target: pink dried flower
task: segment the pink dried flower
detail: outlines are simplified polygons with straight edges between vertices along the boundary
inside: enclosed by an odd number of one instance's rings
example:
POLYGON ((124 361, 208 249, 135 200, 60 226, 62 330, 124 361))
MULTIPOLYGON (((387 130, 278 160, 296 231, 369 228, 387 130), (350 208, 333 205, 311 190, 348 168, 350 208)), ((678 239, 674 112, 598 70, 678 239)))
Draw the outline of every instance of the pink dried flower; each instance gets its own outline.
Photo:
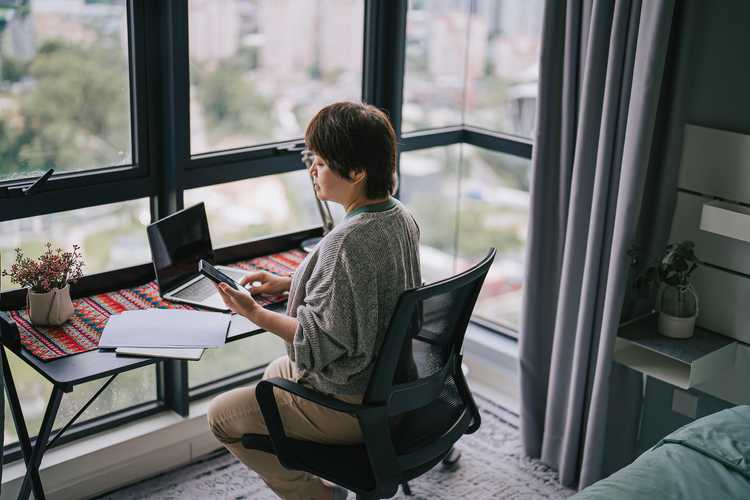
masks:
POLYGON ((20 248, 15 249, 16 256, 15 261, 10 267, 10 271, 2 270, 2 276, 9 276, 11 281, 23 287, 29 288, 33 291, 39 293, 47 292, 54 288, 64 288, 68 283, 72 283, 83 276, 82 268, 84 264, 79 245, 73 245, 73 251, 64 251, 58 248, 53 251, 52 244, 48 242, 44 253, 36 260, 25 256, 20 248))

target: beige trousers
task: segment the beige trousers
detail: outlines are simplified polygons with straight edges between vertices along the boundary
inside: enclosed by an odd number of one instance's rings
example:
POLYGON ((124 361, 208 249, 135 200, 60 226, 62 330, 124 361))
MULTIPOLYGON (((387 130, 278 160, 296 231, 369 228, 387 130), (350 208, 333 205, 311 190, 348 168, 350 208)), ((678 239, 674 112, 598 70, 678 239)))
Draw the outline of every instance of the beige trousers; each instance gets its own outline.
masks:
MULTIPOLYGON (((213 434, 231 453, 249 468, 255 471, 273 491, 283 499, 298 500, 329 499, 332 491, 317 477, 305 472, 289 470, 283 467, 274 455, 257 450, 245 449, 241 442, 242 435, 250 433, 259 434, 268 434, 255 394, 255 387, 231 390, 216 397, 210 404, 208 411, 208 423, 213 434)), ((293 438, 333 444, 349 444, 361 441, 361 430, 355 417, 328 409, 292 395, 287 392, 276 389, 274 393, 286 434, 293 438)), ((264 374, 264 378, 282 377, 293 381, 299 380, 295 367, 285 355, 269 364, 264 374)), ((338 397, 344 401, 359 404, 363 398, 359 397, 338 397)))

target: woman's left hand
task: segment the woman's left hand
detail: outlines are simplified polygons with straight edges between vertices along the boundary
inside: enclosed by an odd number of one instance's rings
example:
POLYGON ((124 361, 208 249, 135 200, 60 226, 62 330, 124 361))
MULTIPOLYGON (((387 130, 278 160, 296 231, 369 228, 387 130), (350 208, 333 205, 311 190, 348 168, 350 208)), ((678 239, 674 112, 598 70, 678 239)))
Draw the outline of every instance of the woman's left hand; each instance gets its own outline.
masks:
POLYGON ((254 311, 261 307, 254 299, 251 294, 251 293, 245 290, 237 290, 223 283, 217 285, 218 291, 224 302, 231 311, 242 315, 250 319, 250 317, 254 311))

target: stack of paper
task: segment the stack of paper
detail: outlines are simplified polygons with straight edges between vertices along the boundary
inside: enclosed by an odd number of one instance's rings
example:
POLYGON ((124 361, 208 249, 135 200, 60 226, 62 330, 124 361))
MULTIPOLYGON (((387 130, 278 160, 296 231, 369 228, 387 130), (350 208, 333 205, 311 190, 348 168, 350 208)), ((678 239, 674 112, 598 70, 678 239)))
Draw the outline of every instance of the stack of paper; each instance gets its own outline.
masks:
POLYGON ((99 348, 114 348, 118 354, 125 355, 149 357, 163 357, 181 359, 199 359, 204 348, 224 346, 230 322, 230 315, 223 313, 191 310, 159 309, 146 309, 124 312, 110 317, 99 341, 99 348))

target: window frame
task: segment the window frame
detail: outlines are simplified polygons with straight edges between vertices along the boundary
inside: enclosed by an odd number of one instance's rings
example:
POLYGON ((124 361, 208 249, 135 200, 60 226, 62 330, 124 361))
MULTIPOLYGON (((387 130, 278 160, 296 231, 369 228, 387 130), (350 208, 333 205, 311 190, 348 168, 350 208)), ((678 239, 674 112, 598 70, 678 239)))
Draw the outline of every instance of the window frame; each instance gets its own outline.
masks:
MULTIPOLYGON (((305 169, 297 151, 303 143, 301 138, 243 148, 190 155, 188 1, 152 2, 145 0, 127 0, 130 55, 131 132, 133 153, 133 165, 56 174, 31 197, 25 197, 20 191, 34 179, 0 182, 0 221, 16 219, 149 197, 151 205, 151 219, 156 220, 183 208, 183 192, 189 189, 305 169), (160 74, 164 78, 148 78, 160 74)), ((406 23, 408 0, 389 2, 364 0, 364 21, 362 100, 385 110, 391 118, 399 139, 399 152, 456 144, 468 144, 530 160, 533 149, 531 140, 467 125, 412 131, 400 134, 404 78, 406 23)), ((67 442, 168 409, 187 417, 190 401, 255 381, 262 375, 262 367, 222 378, 193 388, 189 387, 187 361, 167 360, 156 363, 157 400, 75 424, 61 442, 67 442)), ((518 335, 498 325, 478 318, 471 320, 515 340, 518 335)), ((93 287, 106 281, 116 274, 117 270, 89 276, 86 281, 93 287)), ((21 457, 16 443, 3 449, 6 461, 21 457)), ((235 246, 217 250, 231 252, 235 246)), ((147 273, 145 265, 135 266, 147 273)))

